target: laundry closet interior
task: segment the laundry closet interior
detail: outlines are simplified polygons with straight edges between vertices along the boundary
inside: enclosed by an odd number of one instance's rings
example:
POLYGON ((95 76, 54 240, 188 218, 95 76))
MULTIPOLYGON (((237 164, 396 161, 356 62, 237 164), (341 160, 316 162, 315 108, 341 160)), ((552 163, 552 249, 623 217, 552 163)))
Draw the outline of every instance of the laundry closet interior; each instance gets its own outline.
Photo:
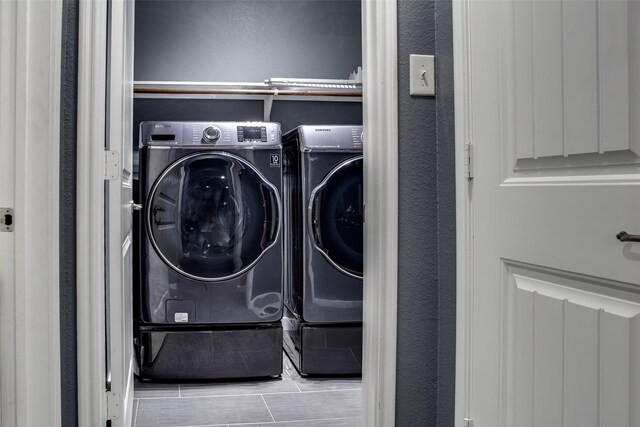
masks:
POLYGON ((133 413, 134 426, 227 426, 231 425, 322 426, 358 426, 361 422, 363 196, 362 65, 361 3, 357 0, 239 0, 135 1, 133 137, 133 331, 136 374, 133 413))

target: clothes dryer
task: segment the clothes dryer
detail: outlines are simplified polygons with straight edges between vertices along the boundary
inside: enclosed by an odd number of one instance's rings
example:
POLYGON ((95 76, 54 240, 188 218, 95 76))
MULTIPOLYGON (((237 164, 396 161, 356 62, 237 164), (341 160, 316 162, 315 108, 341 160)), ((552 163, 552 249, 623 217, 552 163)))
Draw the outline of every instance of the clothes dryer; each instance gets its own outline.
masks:
POLYGON ((275 123, 213 122, 144 122, 140 130, 140 194, 143 207, 140 219, 140 281, 135 293, 138 304, 135 322, 135 339, 140 377, 145 380, 182 380, 269 376, 279 375, 282 371, 282 336, 283 288, 281 182, 281 127, 275 123))
POLYGON ((336 374, 360 374, 362 357, 363 233, 363 166, 361 126, 301 126, 283 135, 283 172, 285 183, 285 258, 287 262, 285 270, 285 293, 284 348, 298 370, 303 374, 331 375, 336 374))

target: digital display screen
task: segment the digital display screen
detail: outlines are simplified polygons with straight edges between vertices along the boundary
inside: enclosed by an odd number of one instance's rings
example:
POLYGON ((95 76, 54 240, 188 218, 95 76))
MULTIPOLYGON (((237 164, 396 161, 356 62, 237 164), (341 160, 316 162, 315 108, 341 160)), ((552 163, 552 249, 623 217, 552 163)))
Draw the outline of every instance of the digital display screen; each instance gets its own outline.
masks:
POLYGON ((247 140, 261 140, 262 134, 261 128, 259 127, 248 127, 244 126, 243 129, 242 134, 244 139, 247 140))

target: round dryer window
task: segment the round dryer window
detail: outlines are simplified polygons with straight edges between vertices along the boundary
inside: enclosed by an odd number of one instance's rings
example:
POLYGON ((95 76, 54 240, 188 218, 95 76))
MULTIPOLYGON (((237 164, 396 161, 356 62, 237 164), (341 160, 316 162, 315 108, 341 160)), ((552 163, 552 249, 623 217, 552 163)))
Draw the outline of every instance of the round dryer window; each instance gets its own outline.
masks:
POLYGON ((342 163, 332 170, 312 193, 309 208, 312 239, 316 247, 335 268, 352 277, 361 278, 363 273, 363 156, 357 156, 342 163))
POLYGON ((147 199, 147 229, 152 243, 160 257, 177 272, 194 279, 208 281, 225 280, 241 274, 251 268, 268 248, 274 244, 279 232, 280 214, 280 203, 277 189, 262 176, 258 170, 242 158, 226 153, 198 153, 181 158, 166 169, 156 181, 147 199))

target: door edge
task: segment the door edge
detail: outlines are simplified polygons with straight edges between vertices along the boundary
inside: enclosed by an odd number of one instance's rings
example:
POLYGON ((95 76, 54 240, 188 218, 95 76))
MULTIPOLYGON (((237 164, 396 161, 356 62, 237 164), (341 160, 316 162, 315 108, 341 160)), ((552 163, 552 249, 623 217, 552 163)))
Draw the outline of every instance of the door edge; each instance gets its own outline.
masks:
POLYGON ((363 71, 363 118, 365 141, 363 145, 365 196, 365 240, 363 318, 363 425, 374 427, 395 425, 397 321, 398 252, 398 68, 397 0, 362 0, 363 71))
POLYGON ((473 257, 473 207, 471 195, 473 184, 473 180, 465 176, 465 145, 471 143, 472 120, 471 113, 471 51, 469 35, 470 23, 470 0, 453 0, 452 4, 454 67, 455 142, 456 204, 456 326, 455 397, 455 425, 464 425, 465 419, 471 417, 471 377, 472 361, 471 352, 472 348, 471 341, 472 335, 473 267, 472 263, 473 257))

